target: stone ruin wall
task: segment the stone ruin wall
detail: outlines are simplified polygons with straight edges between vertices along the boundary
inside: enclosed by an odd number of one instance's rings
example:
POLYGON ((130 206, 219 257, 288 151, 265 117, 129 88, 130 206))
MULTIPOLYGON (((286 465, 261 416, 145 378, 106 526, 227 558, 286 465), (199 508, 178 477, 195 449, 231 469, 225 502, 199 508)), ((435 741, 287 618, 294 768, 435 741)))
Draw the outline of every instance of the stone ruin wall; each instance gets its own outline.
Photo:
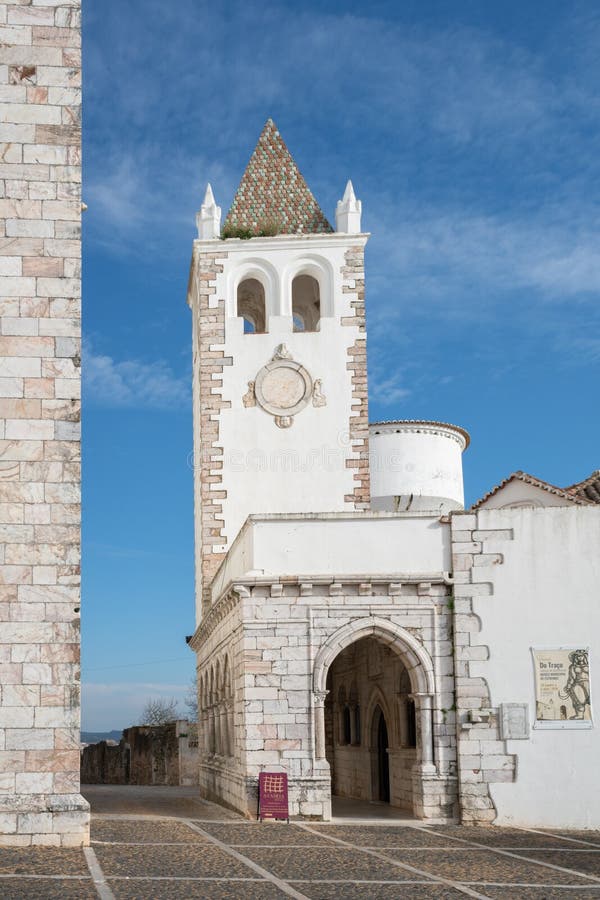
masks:
POLYGON ((103 741, 85 746, 81 755, 81 781, 85 784, 183 785, 198 784, 198 732, 196 723, 180 720, 160 726, 134 726, 124 730, 120 742, 103 741))
POLYGON ((79 794, 80 501, 81 129, 81 43, 80 0, 15 0, 0 4, 0 626, 0 844, 18 846, 37 844, 70 846, 89 842, 89 807, 79 794))

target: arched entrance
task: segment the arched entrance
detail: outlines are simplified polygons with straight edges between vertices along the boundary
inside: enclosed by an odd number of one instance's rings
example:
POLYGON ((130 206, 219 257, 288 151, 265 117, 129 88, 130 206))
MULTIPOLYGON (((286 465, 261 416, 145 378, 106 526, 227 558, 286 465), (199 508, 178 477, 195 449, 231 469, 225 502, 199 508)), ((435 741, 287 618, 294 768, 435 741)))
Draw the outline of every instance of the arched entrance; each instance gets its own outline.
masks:
MULTIPOLYGON (((387 804, 410 815, 424 818, 424 782, 439 778, 434 762, 432 708, 434 688, 433 667, 429 656, 414 636, 390 622, 373 617, 350 623, 331 636, 318 652, 314 669, 315 733, 315 766, 318 771, 319 760, 328 761, 324 768, 331 773, 331 793, 333 797, 387 804)), ((371 814, 377 815, 377 806, 371 814)))

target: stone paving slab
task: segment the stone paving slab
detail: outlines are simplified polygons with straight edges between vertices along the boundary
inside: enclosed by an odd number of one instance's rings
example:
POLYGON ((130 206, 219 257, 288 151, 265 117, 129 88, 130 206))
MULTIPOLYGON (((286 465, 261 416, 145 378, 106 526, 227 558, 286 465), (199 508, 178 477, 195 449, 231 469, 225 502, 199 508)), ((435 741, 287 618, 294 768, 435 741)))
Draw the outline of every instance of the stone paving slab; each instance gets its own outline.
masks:
POLYGON ((274 848, 246 847, 243 851, 244 855, 277 876, 286 880, 309 878, 317 880, 326 879, 347 879, 350 872, 355 879, 390 881, 415 880, 414 873, 406 872, 405 876, 402 869, 367 854, 361 854, 353 849, 338 848, 330 845, 322 848, 305 847, 301 850, 289 847, 274 848))
POLYGON ((81 793, 90 803, 94 814, 147 815, 173 817, 186 817, 207 820, 220 820, 243 821, 243 817, 218 805, 200 799, 198 787, 118 785, 85 785, 81 785, 81 793))
POLYGON ((566 838, 583 841, 597 845, 600 849, 600 832, 596 830, 595 831, 589 830, 566 830, 560 834, 563 841, 566 838))
POLYGON ((521 900, 596 900, 600 895, 600 889, 594 888, 590 889, 578 887, 573 888, 548 886, 542 887, 527 887, 521 886, 515 889, 505 886, 486 886, 478 890, 490 898, 501 898, 507 900, 514 898, 521 900))
POLYGON ((197 900, 250 900, 279 900, 289 896, 267 881, 195 881, 162 881, 150 880, 122 881, 110 879, 108 883, 117 900, 197 900))
MULTIPOLYGON (((600 846, 597 850, 567 850, 559 852, 555 852, 547 850, 532 850, 526 852, 527 857, 533 860, 549 863, 595 876, 600 879, 600 846)), ((600 882, 598 886, 600 889, 600 882)))
POLYGON ((124 820, 94 818, 91 825, 91 839, 93 844, 98 842, 133 843, 203 843, 206 839, 183 824, 175 821, 167 821, 136 819, 124 820))
POLYGON ((94 849, 99 863, 106 877, 117 875, 121 876, 206 877, 229 878, 234 877, 254 877, 256 873, 223 851, 211 845, 190 845, 184 846, 121 846, 95 845, 94 849))
POLYGON ((574 874, 549 869, 524 860, 499 855, 487 850, 474 850, 470 853, 432 849, 406 852, 405 850, 385 850, 386 855, 432 874, 456 881, 475 883, 498 882, 534 884, 538 883, 569 884, 591 884, 588 880, 574 874))
MULTIPOLYGON (((75 876, 79 875, 89 877, 89 871, 81 849, 35 848, 29 847, 25 848, 0 848, 0 875, 12 874, 19 875, 48 875, 75 876)), ((2 879, 0 887, 5 883, 2 879)))
POLYGON ((338 883, 317 882, 313 883, 293 882, 292 886, 312 900, 401 900, 447 900, 464 900, 465 894, 443 885, 438 885, 410 883, 388 884, 374 882, 357 884, 352 882, 338 883))
MULTIPOLYGON (((366 826, 314 825, 310 824, 311 832, 315 832, 324 837, 328 836, 343 840, 356 845, 380 849, 387 847, 436 847, 440 848, 445 847, 453 843, 444 836, 428 833, 425 829, 419 830, 403 826, 366 826)), ((456 847, 461 846, 457 842, 456 847)))
POLYGON ((98 900, 98 895, 90 878, 56 879, 36 879, 25 877, 21 878, 0 878, 0 897, 4 900, 98 900))
POLYGON ((325 845, 331 847, 331 843, 318 834, 309 833, 302 828, 277 822, 270 823, 222 824, 212 824, 200 821, 194 823, 222 842, 238 847, 246 845, 325 845))
MULTIPOLYGON (((567 849, 574 844, 560 836, 511 828, 459 826, 437 826, 430 830, 445 836, 501 848, 517 847, 530 848, 546 848, 563 847, 567 849)), ((565 832, 565 836, 571 836, 571 832, 565 832)), ((446 841, 446 846, 452 843, 452 841, 446 841)))

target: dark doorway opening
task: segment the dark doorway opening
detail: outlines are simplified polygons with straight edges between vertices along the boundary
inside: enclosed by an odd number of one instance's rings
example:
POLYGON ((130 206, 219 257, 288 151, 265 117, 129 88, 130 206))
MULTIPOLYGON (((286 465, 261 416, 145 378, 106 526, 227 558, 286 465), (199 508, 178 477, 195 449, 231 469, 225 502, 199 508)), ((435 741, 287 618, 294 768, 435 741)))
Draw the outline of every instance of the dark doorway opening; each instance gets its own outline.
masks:
POLYGON ((389 757, 388 752, 389 744, 387 727, 383 711, 378 706, 377 745, 378 777, 378 800, 389 803, 390 799, 389 757))

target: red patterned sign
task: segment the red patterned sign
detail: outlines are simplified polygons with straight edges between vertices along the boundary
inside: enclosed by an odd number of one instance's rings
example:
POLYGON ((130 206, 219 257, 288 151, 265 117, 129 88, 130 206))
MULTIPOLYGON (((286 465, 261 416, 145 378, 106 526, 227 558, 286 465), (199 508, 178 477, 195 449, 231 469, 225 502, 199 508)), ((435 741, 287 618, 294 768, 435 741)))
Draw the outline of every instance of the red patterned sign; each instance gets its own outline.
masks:
POLYGON ((287 773, 261 772, 259 776, 259 819, 286 819, 289 823, 288 794, 288 784, 287 773))

